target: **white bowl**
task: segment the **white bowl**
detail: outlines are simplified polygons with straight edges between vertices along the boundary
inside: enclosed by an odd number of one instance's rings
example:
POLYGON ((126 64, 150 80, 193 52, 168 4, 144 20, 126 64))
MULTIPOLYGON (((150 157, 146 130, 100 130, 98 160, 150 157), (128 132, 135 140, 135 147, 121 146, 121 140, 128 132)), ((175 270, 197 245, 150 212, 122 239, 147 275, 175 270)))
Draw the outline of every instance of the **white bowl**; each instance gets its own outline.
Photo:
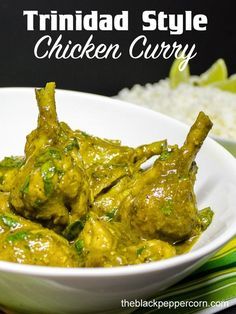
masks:
MULTIPOLYGON (((198 204, 200 209, 210 205, 215 213, 213 222, 190 252, 186 254, 158 262, 133 266, 110 268, 85 268, 69 269, 21 265, 0 261, 0 304, 5 307, 25 313, 56 313, 60 314, 109 312, 114 313, 120 310, 122 299, 133 300, 137 298, 147 298, 175 283, 188 275, 208 259, 235 234, 236 226, 235 194, 236 184, 236 161, 225 149, 211 139, 207 139, 197 158, 199 169, 197 180, 196 189, 198 204)), ((136 145, 160 139, 167 138, 170 143, 182 143, 188 130, 186 126, 170 118, 147 109, 127 103, 105 97, 69 91, 58 90, 56 94, 59 119, 67 122, 74 128, 79 128, 96 135, 111 138, 120 138, 124 144, 136 145)), ((2 88, 0 92, 0 157, 13 154, 22 154, 25 140, 25 135, 36 126, 37 110, 34 99, 34 91, 30 88, 2 88)))
POLYGON ((220 137, 213 136, 213 138, 223 146, 235 157, 236 157, 236 141, 230 140, 220 137))

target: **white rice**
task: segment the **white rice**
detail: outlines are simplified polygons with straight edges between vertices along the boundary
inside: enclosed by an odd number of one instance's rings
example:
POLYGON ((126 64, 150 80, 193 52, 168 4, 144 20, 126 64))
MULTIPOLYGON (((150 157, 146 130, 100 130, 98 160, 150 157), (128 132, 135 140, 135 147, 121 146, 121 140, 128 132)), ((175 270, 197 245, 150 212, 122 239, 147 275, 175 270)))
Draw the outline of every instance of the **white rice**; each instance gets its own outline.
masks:
POLYGON ((181 84, 175 89, 171 89, 169 85, 169 80, 165 79, 153 84, 147 84, 144 86, 134 85, 131 89, 125 88, 119 92, 117 98, 137 104, 163 113, 191 125, 195 119, 199 111, 203 111, 210 116, 214 124, 212 132, 215 135, 226 139, 236 141, 236 94, 224 91, 211 87, 198 87, 187 84, 181 84))

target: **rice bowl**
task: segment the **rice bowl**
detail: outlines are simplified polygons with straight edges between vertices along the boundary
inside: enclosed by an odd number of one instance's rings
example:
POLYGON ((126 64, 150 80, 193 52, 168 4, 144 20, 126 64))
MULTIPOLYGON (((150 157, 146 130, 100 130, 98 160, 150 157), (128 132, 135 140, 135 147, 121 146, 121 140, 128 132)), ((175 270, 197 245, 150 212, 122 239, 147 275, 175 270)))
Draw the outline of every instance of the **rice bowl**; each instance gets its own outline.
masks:
POLYGON ((136 84, 131 89, 125 88, 120 91, 116 97, 116 98, 149 108, 167 115, 185 123, 189 125, 199 111, 203 111, 208 114, 213 122, 214 126, 211 133, 211 136, 228 149, 232 154, 236 155, 236 94, 231 92, 218 89, 214 85, 198 86, 195 83, 199 77, 191 76, 188 83, 183 82, 173 89, 171 86, 171 80, 168 78, 152 84, 149 83, 144 86, 136 84))

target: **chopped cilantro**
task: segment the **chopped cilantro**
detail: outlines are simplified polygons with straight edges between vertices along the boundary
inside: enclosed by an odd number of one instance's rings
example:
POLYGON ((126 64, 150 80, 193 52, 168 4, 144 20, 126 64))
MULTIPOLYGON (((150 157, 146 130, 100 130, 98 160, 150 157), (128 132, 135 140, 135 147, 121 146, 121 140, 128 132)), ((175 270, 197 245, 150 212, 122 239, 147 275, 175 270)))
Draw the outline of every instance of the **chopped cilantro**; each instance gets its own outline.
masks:
POLYGON ((44 191, 46 196, 49 196, 53 191, 53 183, 51 179, 52 179, 56 172, 56 168, 53 163, 53 162, 49 160, 50 161, 45 162, 41 167, 41 173, 44 183, 44 191))
POLYGON ((41 173, 44 180, 48 180, 53 179, 51 178, 55 175, 56 171, 56 168, 53 163, 52 161, 48 161, 44 163, 41 167, 41 173))
POLYGON ((36 199, 34 203, 34 207, 37 208, 41 206, 43 202, 41 199, 36 199))
POLYGON ((47 148, 42 154, 37 157, 35 165, 36 165, 36 167, 40 166, 45 163, 53 159, 58 160, 62 159, 61 158, 61 155, 59 150, 55 148, 47 148))
POLYGON ((84 226, 84 222, 80 220, 78 220, 73 223, 72 223, 64 230, 63 235, 65 237, 70 241, 71 241, 77 237, 79 233, 83 228, 84 226))
POLYGON ((0 215, 0 220, 7 226, 11 228, 14 228, 18 226, 19 224, 16 220, 11 217, 10 217, 6 215, 0 215))
POLYGON ((166 200, 164 204, 161 208, 161 212, 162 211, 164 215, 168 216, 171 215, 171 214, 173 210, 173 201, 171 200, 166 200))
POLYGON ((26 239, 29 234, 27 231, 21 231, 17 232, 13 234, 8 236, 7 239, 10 242, 20 241, 26 239))
POLYGON ((52 195, 51 194, 53 191, 53 184, 51 180, 44 180, 44 191, 46 196, 52 195))
POLYGON ((81 239, 77 240, 75 243, 75 247, 79 255, 80 254, 83 252, 84 246, 84 241, 81 239))
POLYGON ((72 148, 75 148, 79 149, 79 144, 76 138, 73 138, 68 145, 64 148, 64 152, 66 153, 72 150, 74 149, 72 148))
POLYGON ((0 162, 0 168, 20 168, 24 163, 25 162, 24 157, 14 156, 16 157, 12 156, 10 157, 6 157, 1 161, 0 162))
POLYGON ((27 176, 23 185, 24 186, 22 186, 20 191, 24 194, 27 194, 29 192, 30 178, 31 177, 27 176))
POLYGON ((116 214, 118 209, 117 208, 113 208, 110 212, 105 213, 105 218, 108 222, 109 221, 113 220, 116 214))
POLYGON ((146 247, 141 247, 137 249, 136 254, 137 256, 141 255, 145 248, 146 247))
POLYGON ((81 134, 85 137, 90 137, 90 135, 83 131, 81 131, 81 134))
POLYGON ((169 155, 170 157, 171 151, 168 151, 166 150, 162 152, 159 158, 159 160, 163 161, 167 159, 168 159, 169 155))
POLYGON ((64 177, 65 172, 64 171, 60 169, 56 169, 56 172, 58 175, 60 179, 63 175, 64 177))
POLYGON ((60 151, 54 148, 50 148, 49 150, 48 148, 48 152, 50 156, 54 159, 59 160, 61 159, 61 156, 60 151))

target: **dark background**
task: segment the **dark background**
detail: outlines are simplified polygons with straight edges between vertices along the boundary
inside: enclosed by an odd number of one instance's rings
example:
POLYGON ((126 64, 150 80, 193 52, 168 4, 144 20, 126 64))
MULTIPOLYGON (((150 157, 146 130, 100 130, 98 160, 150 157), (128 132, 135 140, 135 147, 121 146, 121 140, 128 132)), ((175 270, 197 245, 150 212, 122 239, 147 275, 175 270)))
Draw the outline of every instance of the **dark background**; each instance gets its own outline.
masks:
MULTIPOLYGON (((156 1, 146 0, 141 2, 129 0, 112 1, 108 0, 93 1, 89 0, 47 1, 17 0, 0 0, 0 86, 42 86, 46 81, 55 80, 59 88, 71 89, 108 95, 113 95, 126 86, 130 87, 136 83, 144 84, 148 82, 154 82, 168 75, 170 65, 173 59, 169 60, 160 59, 152 60, 139 59, 135 60, 131 59, 126 51, 128 46, 135 37, 143 33, 141 27, 141 16, 143 10, 162 10, 168 13, 182 13, 186 10, 191 10, 195 13, 202 13, 208 16, 208 27, 206 32, 186 32, 185 34, 169 37, 167 32, 154 31, 145 33, 152 43, 170 42, 177 41, 183 44, 196 42, 198 55, 191 61, 191 69, 194 74, 199 74, 208 68, 217 58, 221 57, 225 59, 231 73, 236 71, 236 36, 235 1, 220 1, 160 0, 156 1), (47 59, 39 60, 34 57, 33 50, 36 40, 49 32, 30 32, 26 30, 26 17, 23 17, 23 10, 37 10, 41 13, 47 13, 51 10, 56 10, 61 13, 74 13, 75 9, 88 13, 92 10, 97 10, 101 13, 121 13, 121 10, 129 10, 130 23, 129 32, 94 32, 95 42, 114 43, 119 43, 124 54, 120 59, 116 60, 90 60, 85 58, 76 60, 65 60, 47 59)), ((87 32, 78 32, 62 32, 65 40, 70 39, 74 42, 84 43, 91 33, 87 32)), ((52 36, 56 39, 59 33, 53 32, 52 36)))

